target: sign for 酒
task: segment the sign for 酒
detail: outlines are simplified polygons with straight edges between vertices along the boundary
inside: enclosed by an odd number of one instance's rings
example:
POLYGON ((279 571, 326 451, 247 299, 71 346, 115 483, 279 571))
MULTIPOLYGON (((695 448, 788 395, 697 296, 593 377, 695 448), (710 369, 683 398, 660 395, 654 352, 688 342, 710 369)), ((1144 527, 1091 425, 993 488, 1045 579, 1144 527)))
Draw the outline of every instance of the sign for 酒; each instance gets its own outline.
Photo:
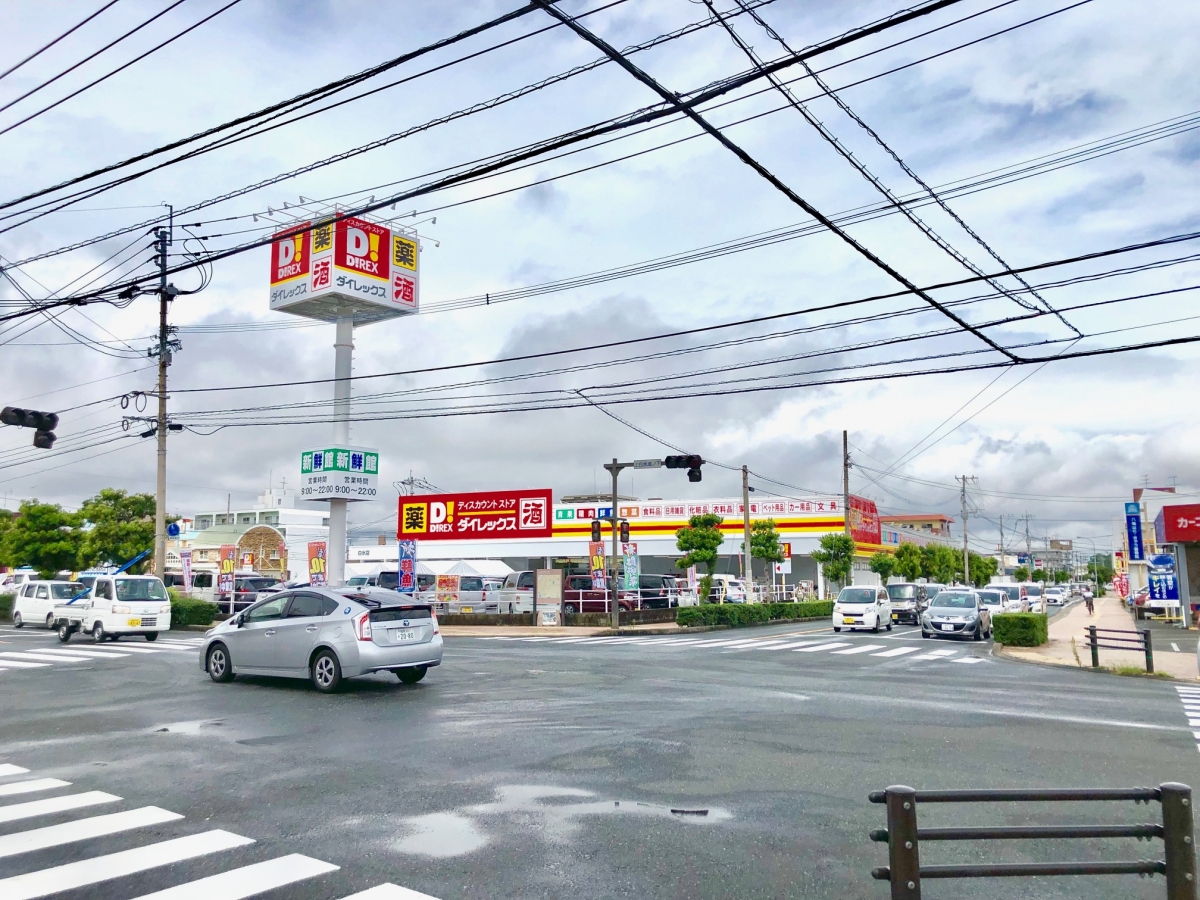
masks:
POLYGON ((349 447, 331 448, 301 451, 301 477, 299 493, 300 500, 315 501, 326 501, 332 499, 343 499, 357 501, 368 501, 376 498, 379 466, 379 452, 373 449, 349 447))
POLYGON ((550 489, 521 489, 521 490, 429 495, 402 496, 399 500, 398 539, 445 540, 474 540, 528 538, 549 538, 552 534, 551 510, 552 496, 550 489))

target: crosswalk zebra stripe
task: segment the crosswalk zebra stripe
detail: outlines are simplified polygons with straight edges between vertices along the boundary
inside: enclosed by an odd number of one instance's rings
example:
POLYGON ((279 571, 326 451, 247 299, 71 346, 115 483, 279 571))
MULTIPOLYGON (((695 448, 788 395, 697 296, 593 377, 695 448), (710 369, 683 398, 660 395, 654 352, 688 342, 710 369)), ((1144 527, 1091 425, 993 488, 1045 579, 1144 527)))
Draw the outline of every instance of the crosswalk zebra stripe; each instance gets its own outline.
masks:
POLYGON ((900 647, 894 649, 872 654, 872 657, 883 658, 897 657, 920 651, 920 647, 900 647))
MULTIPOLYGON (((103 792, 94 791, 52 798, 0 806, 0 824, 21 819, 82 808, 103 803, 118 801, 122 798, 103 792)), ((0 896, 8 900, 7 896, 0 892, 0 896)))
POLYGON ((980 657, 966 657, 950 660, 952 663, 966 664, 972 664, 984 662, 984 660, 980 657))
POLYGON ((68 786, 72 783, 53 778, 41 778, 7 784, 0 787, 0 796, 9 796, 68 786))
POLYGON ((0 652, 0 664, 7 665, 16 665, 22 660, 33 660, 45 662, 83 662, 84 660, 77 658, 53 655, 47 652, 23 651, 25 652, 0 652))
POLYGON ((21 669, 47 667, 51 664, 44 662, 27 661, 15 659, 3 659, 0 663, 0 668, 6 669, 10 668, 21 669))
POLYGON ((835 650, 833 655, 854 655, 869 652, 875 650, 884 650, 886 645, 863 644, 847 649, 835 650))
POLYGON ((239 900, 337 870, 339 866, 298 854, 290 855, 242 867, 141 896, 134 900, 239 900))
POLYGON ((73 649, 56 648, 50 651, 44 651, 59 655, 73 657, 84 659, 109 658, 118 658, 130 655, 124 652, 102 651, 98 651, 90 650, 86 651, 73 649))
POLYGON ((432 896, 405 888, 390 883, 386 883, 341 899, 344 900, 438 900, 432 896))
POLYGON ((792 652, 815 652, 823 650, 829 650, 838 648, 851 646, 851 644, 843 642, 832 642, 830 643, 820 643, 796 648, 792 652))
POLYGON ((254 843, 251 839, 220 830, 213 830, 58 866, 0 879, 0 896, 7 900, 32 900, 52 894, 84 887, 158 867, 254 843))
POLYGON ((41 850, 74 842, 182 819, 182 815, 155 807, 145 807, 128 811, 92 817, 7 835, 0 836, 0 858, 41 850))
POLYGON ((29 773, 28 769, 12 764, 0 764, 0 777, 5 777, 9 776, 29 773))

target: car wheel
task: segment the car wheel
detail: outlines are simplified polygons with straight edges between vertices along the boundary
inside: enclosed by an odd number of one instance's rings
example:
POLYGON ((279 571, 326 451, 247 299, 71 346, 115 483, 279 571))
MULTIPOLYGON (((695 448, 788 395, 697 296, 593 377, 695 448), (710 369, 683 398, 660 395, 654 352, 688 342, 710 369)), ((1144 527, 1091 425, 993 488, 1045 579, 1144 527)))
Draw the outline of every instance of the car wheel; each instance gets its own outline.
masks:
POLYGON ((891 632, 893 627, 892 623, 889 619, 887 626, 886 627, 886 631, 891 632))
POLYGON ((58 626, 57 631, 58 638, 61 643, 67 643, 71 640, 74 630, 70 625, 64 622, 58 626))
POLYGON ((837 626, 833 626, 833 630, 835 633, 839 633, 841 631, 841 627, 837 626))
POLYGON ((342 677, 339 664, 336 655, 331 651, 326 649, 321 651, 314 657, 311 668, 311 681, 317 690, 324 693, 333 693, 339 688, 342 677))
POLYGON ((575 605, 568 603, 563 606, 563 610, 564 614, 575 614, 577 611, 575 605))
POLYGON ((212 680, 219 683, 226 683, 232 681, 234 676, 228 649, 223 643, 217 643, 210 647, 207 658, 206 667, 212 680))
POLYGON ((977 642, 983 640, 983 634, 982 623, 977 623, 976 629, 974 631, 972 635, 972 640, 977 642))
POLYGON ((54 630, 54 616, 52 613, 47 615, 45 624, 47 629, 54 630))
POLYGON ((878 634, 880 630, 880 625, 878 619, 877 619, 874 626, 871 628, 872 633, 878 634))
POLYGON ((927 639, 931 638, 931 634, 923 629, 922 630, 921 632, 922 638, 927 639))
POLYGON ((94 625, 92 631, 92 636, 95 643, 100 644, 104 642, 106 638, 106 636, 102 622, 98 621, 94 625))
POLYGON ((424 666, 416 666, 395 670, 395 674, 400 681, 407 685, 415 684, 423 679, 427 673, 428 667, 424 666))
POLYGON ((24 624, 21 614, 18 612, 14 612, 12 617, 13 621, 14 628, 22 628, 24 624))
POLYGON ((145 634, 145 641, 152 642, 158 639, 159 633, 157 632, 150 632, 145 634))

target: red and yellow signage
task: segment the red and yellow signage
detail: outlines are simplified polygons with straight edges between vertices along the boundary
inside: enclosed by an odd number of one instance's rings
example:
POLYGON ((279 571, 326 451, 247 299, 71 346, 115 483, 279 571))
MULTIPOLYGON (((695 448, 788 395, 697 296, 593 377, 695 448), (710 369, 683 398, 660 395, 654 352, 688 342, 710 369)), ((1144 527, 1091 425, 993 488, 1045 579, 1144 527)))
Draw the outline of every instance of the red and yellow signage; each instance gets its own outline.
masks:
POLYGON ((553 532, 551 520, 552 498, 550 489, 495 491, 458 494, 403 496, 399 499, 398 539, 449 540, 510 539, 517 538, 550 538, 553 532))
POLYGON ((362 219, 354 218, 342 218, 336 222, 334 242, 334 267, 383 281, 390 279, 391 233, 387 228, 362 219))
POLYGON ((219 553, 219 564, 217 584, 217 591, 224 594, 231 593, 234 589, 237 546, 230 544, 220 546, 219 553))
MULTIPOLYGON (((307 277, 310 271, 311 257, 311 232, 305 231, 275 241, 272 245, 271 287, 296 279, 307 277)), ((293 228, 289 228, 288 233, 306 226, 310 223, 300 223, 293 228)))
POLYGON ((309 541, 308 546, 308 567, 310 584, 314 586, 322 586, 327 584, 326 560, 327 552, 327 546, 325 541, 309 541))
POLYGON ((878 545, 882 544, 881 525, 875 501, 852 495, 849 498, 850 533, 855 543, 878 545))

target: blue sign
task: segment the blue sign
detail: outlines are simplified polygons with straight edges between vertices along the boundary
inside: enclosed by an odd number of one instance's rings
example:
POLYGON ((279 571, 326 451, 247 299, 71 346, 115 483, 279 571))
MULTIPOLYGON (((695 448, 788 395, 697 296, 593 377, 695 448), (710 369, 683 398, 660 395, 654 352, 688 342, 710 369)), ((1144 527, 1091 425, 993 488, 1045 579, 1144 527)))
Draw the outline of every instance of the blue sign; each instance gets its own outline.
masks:
MULTIPOLYGON (((1126 527, 1130 561, 1144 561, 1145 557, 1142 539, 1142 530, 1140 514, 1126 514, 1126 527)), ((1131 505, 1136 506, 1136 504, 1127 504, 1127 507, 1131 505)))
POLYGON ((167 535, 172 538, 177 538, 180 533, 180 528, 178 524, 174 522, 167 524, 166 531, 167 535))
POLYGON ((417 583, 416 572, 417 540, 402 540, 398 542, 399 552, 399 566, 397 592, 411 594, 415 592, 417 583))
POLYGON ((1176 561, 1174 556, 1170 554, 1157 554, 1149 557, 1149 599, 1176 601, 1180 600, 1178 580, 1176 573, 1176 561))
POLYGON ((1127 516, 1134 515, 1140 516, 1141 511, 1139 502, 1127 502, 1125 505, 1125 513, 1127 516))

